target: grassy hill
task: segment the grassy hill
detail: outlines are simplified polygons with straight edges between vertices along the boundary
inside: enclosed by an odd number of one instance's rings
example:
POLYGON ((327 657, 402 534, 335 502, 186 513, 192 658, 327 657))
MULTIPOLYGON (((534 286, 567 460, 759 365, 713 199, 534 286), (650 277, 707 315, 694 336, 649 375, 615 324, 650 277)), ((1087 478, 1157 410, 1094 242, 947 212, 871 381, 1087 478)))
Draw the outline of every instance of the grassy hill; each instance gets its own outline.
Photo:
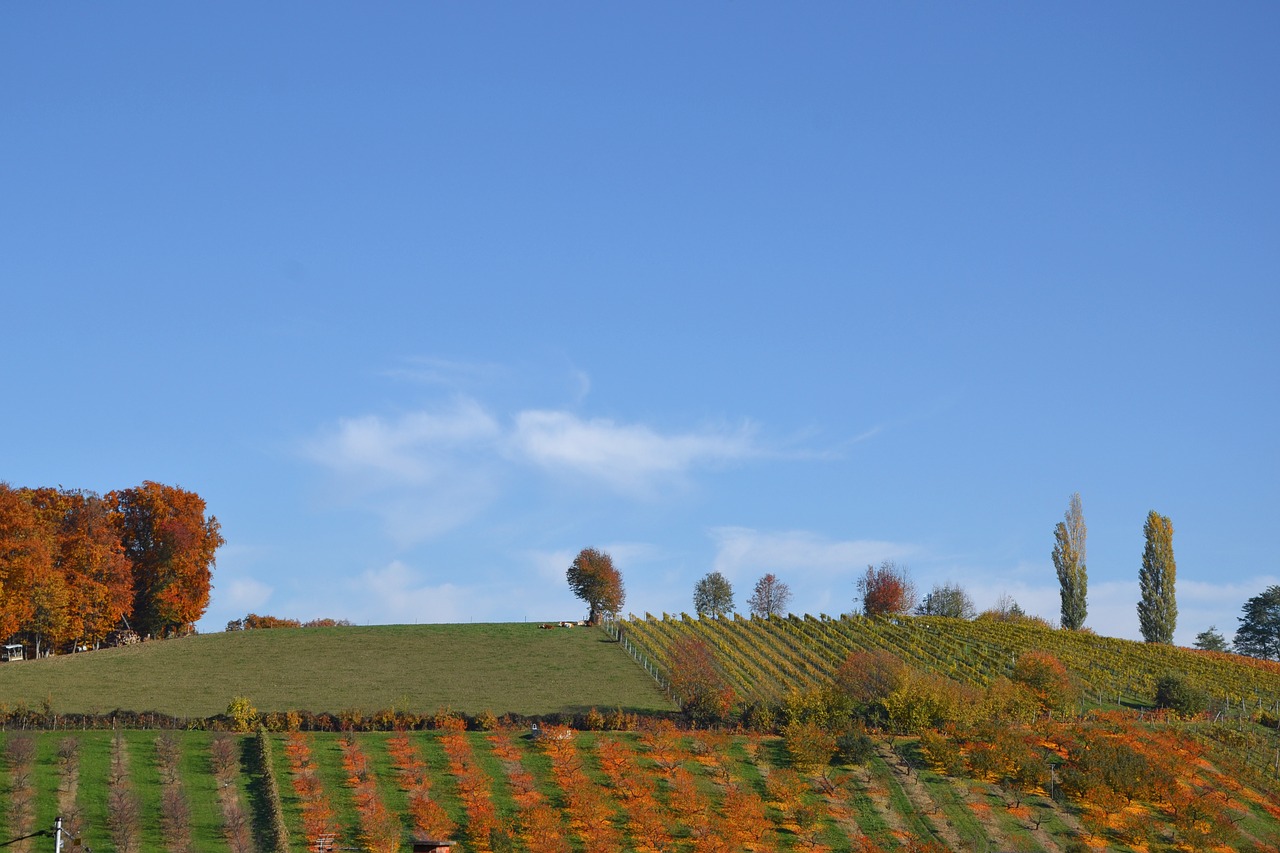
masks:
POLYGON ((601 630, 582 628, 544 630, 532 623, 278 629, 201 635, 80 654, 0 665, 0 703, 38 707, 46 700, 57 713, 99 713, 119 709, 158 712, 177 716, 204 717, 224 712, 233 697, 247 696, 259 710, 372 711, 391 708, 427 713, 446 706, 469 714, 484 711, 534 715, 621 707, 633 711, 660 711, 674 708, 652 681, 601 630))

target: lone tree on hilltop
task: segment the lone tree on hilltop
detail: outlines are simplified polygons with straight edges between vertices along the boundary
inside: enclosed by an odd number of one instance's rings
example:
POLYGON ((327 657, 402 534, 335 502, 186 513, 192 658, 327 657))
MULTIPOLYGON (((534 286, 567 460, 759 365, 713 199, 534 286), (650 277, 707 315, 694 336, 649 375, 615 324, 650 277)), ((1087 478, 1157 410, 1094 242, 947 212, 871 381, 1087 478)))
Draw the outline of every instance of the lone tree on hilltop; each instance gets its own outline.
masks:
POLYGON ((1063 522, 1058 523, 1054 531, 1055 541, 1052 556, 1061 588, 1061 624, 1064 629, 1076 630, 1083 627, 1087 613, 1086 529, 1079 492, 1071 497, 1063 522))
POLYGON ((1177 607, 1175 593, 1176 571, 1172 542, 1173 528, 1169 518, 1158 514, 1154 510, 1149 512, 1144 528, 1145 544, 1139 578, 1142 598, 1137 606, 1141 632, 1145 642, 1171 644, 1177 620, 1177 607))
POLYGON ((1262 593, 1249 599, 1243 607, 1243 615, 1239 617, 1240 625, 1235 634, 1234 649, 1241 654, 1264 659, 1280 659, 1280 586, 1271 586, 1262 593))
POLYGON ((973 619, 976 615, 976 608, 971 598, 963 588, 957 584, 948 583, 943 585, 935 585, 930 593, 927 593, 915 611, 918 615, 937 616, 966 619, 973 619))
POLYGON ((625 590, 621 574, 614 566, 612 559, 607 553, 593 548, 586 548, 579 553, 567 571, 567 580, 572 591, 589 606, 588 623, 595 625, 604 616, 616 616, 625 601, 625 590))
POLYGON ((878 567, 868 565, 866 573, 856 581, 858 594, 861 600, 864 614, 870 616, 907 613, 917 605, 917 593, 906 566, 899 566, 891 560, 886 560, 878 567))
POLYGON ((694 592, 694 602, 695 612, 700 616, 708 615, 716 617, 723 617, 734 611, 733 591, 730 583, 719 571, 712 571, 697 582, 694 592))
POLYGON ((778 579, 774 574, 768 573, 759 579, 756 584, 752 595, 748 600, 748 606, 753 616, 768 617, 785 613, 791 597, 791 593, 787 584, 778 579))

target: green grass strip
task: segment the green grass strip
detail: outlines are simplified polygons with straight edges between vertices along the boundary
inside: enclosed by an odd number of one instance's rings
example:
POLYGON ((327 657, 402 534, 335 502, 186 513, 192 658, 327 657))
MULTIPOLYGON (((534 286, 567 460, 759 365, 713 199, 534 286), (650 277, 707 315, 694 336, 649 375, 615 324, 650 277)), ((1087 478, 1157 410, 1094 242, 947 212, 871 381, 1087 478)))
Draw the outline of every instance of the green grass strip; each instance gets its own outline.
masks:
POLYGON ((940 809, 945 818, 968 849, 979 851, 991 849, 991 843, 983 826, 971 809, 962 801, 954 784, 946 777, 932 770, 920 770, 918 774, 918 779, 928 792, 935 803, 939 804, 940 809))
POLYGON ((935 839, 935 829, 931 821, 915 809, 898 780, 893 769, 878 755, 873 755, 868 763, 875 778, 884 786, 893 809, 902 816, 904 824, 908 830, 922 840, 935 839))
POLYGON ((175 733, 181 748, 179 768, 183 789, 191 810, 191 831, 195 853, 224 853, 226 846, 223 836, 223 823, 209 749, 211 735, 206 732, 175 733))
POLYGON ((161 785, 156 758, 154 741, 159 733, 155 731, 131 731, 123 733, 129 756, 129 773, 130 785, 139 802, 140 848, 144 850, 164 850, 160 822, 161 785))
POLYGON ((891 847, 897 843, 891 828, 880 814, 867 792, 863 783, 851 773, 841 778, 841 786, 845 793, 845 800, 852 811, 855 823, 861 832, 882 847, 891 847))

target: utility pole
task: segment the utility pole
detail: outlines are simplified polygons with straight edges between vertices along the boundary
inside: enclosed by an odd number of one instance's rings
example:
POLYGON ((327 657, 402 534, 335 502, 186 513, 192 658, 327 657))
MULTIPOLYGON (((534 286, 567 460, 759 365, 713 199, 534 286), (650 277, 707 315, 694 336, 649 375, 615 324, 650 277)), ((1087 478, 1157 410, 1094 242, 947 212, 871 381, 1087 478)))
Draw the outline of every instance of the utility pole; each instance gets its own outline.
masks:
POLYGON ((62 825, 62 819, 59 815, 55 820, 54 832, 55 840, 55 853, 62 853, 63 848, 62 843, 63 832, 62 825))

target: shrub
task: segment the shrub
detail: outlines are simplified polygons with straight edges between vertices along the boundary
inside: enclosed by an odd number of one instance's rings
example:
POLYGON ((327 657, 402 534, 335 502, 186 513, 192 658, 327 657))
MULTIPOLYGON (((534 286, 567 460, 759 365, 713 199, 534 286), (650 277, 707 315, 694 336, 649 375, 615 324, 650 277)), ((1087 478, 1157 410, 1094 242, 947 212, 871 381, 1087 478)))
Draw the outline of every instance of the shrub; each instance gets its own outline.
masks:
POLYGON ((633 731, 639 726, 639 719, 637 715, 633 713, 629 713, 620 708, 616 708, 605 715, 605 726, 608 730, 615 731, 633 731))
POLYGON ((833 677, 833 686, 845 694, 857 707, 864 708, 882 700, 898 689, 904 678, 907 667, 901 659, 888 651, 874 650, 853 652, 839 665, 833 677))
POLYGON ((258 724, 259 716, 256 708, 252 705, 251 700, 243 696, 236 696, 227 708, 227 716, 231 722, 233 729, 238 732, 245 733, 253 730, 258 724))
POLYGON ((759 701, 753 701, 744 708, 742 716, 742 727, 749 731, 760 733, 772 733, 776 725, 776 716, 774 707, 769 702, 759 701))
POLYGON ((1192 686, 1182 674, 1166 674, 1157 681, 1155 693, 1155 703, 1158 708, 1170 709, 1183 716, 1194 716, 1204 711, 1208 703, 1208 698, 1204 692, 1192 686))
POLYGON ((867 762, 874 753, 874 744, 865 729, 860 723, 856 723, 836 737, 836 757, 839 762, 849 765, 861 765, 867 762))
POLYGON ((605 727, 605 716, 593 707, 585 714, 582 727, 588 731, 602 731, 605 727))

